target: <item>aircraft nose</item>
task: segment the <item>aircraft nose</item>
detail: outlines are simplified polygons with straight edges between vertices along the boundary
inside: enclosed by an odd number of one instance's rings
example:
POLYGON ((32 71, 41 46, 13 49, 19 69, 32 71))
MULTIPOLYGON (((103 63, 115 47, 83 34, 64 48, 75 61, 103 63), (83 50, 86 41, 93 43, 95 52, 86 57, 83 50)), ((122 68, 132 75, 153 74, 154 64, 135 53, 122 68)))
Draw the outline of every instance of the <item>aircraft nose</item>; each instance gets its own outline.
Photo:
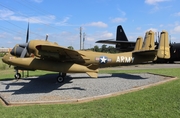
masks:
POLYGON ((7 64, 9 59, 9 58, 8 54, 5 54, 2 59, 3 62, 7 64))

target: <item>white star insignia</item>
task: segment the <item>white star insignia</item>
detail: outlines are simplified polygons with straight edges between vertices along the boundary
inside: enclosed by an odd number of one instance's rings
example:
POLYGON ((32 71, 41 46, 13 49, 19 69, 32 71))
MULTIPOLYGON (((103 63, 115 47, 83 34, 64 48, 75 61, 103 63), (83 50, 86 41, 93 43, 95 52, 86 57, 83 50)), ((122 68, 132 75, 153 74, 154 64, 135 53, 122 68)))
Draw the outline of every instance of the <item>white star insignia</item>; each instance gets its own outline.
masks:
POLYGON ((101 63, 106 63, 106 59, 107 60, 104 56, 101 58, 99 59, 101 59, 101 63))

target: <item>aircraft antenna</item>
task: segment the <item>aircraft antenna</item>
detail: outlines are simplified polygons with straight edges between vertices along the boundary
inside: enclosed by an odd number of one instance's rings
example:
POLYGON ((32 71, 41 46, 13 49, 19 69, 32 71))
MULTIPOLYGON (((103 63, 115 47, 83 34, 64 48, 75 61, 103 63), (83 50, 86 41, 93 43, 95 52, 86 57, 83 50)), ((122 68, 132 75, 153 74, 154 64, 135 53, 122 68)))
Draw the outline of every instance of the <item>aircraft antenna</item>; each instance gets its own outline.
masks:
POLYGON ((82 27, 80 27, 80 51, 82 48, 82 27))
POLYGON ((45 39, 47 42, 48 38, 48 34, 46 34, 46 39, 45 39))
POLYGON ((83 36, 83 49, 84 51, 84 47, 85 37, 86 35, 84 31, 83 36))
POLYGON ((158 42, 160 42, 160 38, 159 33, 158 31, 158 42))

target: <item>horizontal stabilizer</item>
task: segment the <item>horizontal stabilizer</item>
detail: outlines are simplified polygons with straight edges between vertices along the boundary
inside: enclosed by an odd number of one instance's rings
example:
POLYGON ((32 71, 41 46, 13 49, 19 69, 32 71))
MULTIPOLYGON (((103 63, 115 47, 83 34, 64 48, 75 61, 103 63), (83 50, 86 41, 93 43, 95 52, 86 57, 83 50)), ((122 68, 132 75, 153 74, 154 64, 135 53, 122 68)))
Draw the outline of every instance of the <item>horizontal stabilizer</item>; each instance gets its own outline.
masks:
POLYGON ((139 51, 133 52, 133 55, 145 57, 151 56, 155 56, 157 54, 157 50, 147 50, 145 51, 139 51))
POLYGON ((158 49, 157 56, 159 58, 169 59, 170 57, 170 50, 168 37, 168 33, 166 31, 162 31, 160 37, 160 41, 158 49))
POLYGON ((93 78, 97 78, 98 76, 97 72, 86 72, 89 76, 93 78))

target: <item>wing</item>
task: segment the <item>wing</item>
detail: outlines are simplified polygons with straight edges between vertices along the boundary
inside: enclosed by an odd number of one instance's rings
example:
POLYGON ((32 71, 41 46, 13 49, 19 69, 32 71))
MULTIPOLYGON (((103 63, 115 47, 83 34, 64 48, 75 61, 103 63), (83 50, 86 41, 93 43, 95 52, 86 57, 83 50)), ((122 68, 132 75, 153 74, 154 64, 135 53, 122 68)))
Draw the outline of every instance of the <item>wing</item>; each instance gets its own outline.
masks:
POLYGON ((110 39, 108 40, 100 40, 95 42, 97 43, 110 44, 114 44, 123 45, 124 44, 135 45, 135 42, 129 41, 118 41, 116 40, 110 39))
POLYGON ((86 56, 81 54, 77 51, 73 50, 63 47, 55 45, 37 45, 36 48, 38 50, 38 54, 40 58, 45 59, 49 59, 56 60, 64 62, 71 62, 82 63, 86 61, 84 60, 88 58, 84 57, 86 56))

